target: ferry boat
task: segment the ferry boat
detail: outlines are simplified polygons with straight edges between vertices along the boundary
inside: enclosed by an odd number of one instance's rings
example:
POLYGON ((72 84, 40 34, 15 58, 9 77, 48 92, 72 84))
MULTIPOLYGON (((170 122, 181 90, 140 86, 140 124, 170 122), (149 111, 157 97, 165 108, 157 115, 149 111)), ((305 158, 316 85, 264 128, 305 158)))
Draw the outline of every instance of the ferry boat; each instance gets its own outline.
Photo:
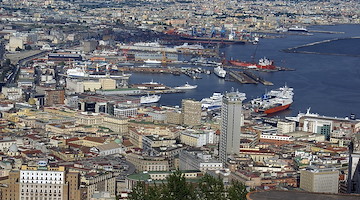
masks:
POLYGON ((226 74, 226 72, 222 67, 220 64, 218 67, 214 68, 214 72, 217 76, 221 78, 225 78, 226 74))
POLYGON ((157 94, 149 95, 149 94, 145 96, 141 96, 140 99, 140 103, 143 104, 156 103, 160 100, 161 96, 159 95, 155 95, 157 94))
POLYGON ((265 93, 262 97, 254 99, 250 101, 251 105, 255 112, 259 113, 270 114, 285 110, 289 108, 293 102, 293 88, 287 87, 285 84, 285 86, 275 90, 271 90, 270 92, 265 93))
POLYGON ((189 82, 186 82, 186 84, 182 86, 174 87, 174 89, 183 90, 188 90, 197 88, 197 85, 191 85, 187 83, 189 82))

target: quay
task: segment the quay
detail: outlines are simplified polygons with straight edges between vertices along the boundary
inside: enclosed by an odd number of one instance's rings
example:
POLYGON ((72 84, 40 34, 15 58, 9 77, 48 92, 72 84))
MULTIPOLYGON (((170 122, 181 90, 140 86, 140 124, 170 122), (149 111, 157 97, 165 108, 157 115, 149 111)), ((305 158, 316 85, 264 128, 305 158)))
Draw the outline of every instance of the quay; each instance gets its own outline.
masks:
POLYGON ((344 34, 345 32, 330 31, 316 30, 308 30, 308 32, 315 33, 321 33, 336 34, 344 34))
POLYGON ((255 74, 248 71, 241 71, 239 72, 231 70, 229 73, 230 76, 236 80, 243 84, 256 84, 260 83, 264 85, 269 86, 273 85, 273 83, 265 80, 262 78, 256 75, 255 74))
POLYGON ((170 89, 167 89, 163 90, 144 90, 138 94, 133 94, 138 96, 139 95, 154 94, 171 94, 178 93, 182 93, 186 92, 184 90, 170 89))
POLYGON ((267 81, 251 72, 247 71, 244 71, 244 75, 245 74, 252 79, 258 82, 263 84, 264 85, 268 86, 275 85, 271 82, 267 81))
POLYGON ((243 84, 257 84, 259 83, 248 76, 243 72, 238 72, 231 70, 229 73, 230 76, 236 80, 243 84))
POLYGON ((166 67, 150 67, 152 66, 146 67, 135 67, 121 66, 123 67, 118 67, 118 70, 121 72, 133 72, 150 73, 157 73, 172 74, 176 75, 182 72, 181 71, 181 70, 182 69, 173 67, 174 68, 166 67))

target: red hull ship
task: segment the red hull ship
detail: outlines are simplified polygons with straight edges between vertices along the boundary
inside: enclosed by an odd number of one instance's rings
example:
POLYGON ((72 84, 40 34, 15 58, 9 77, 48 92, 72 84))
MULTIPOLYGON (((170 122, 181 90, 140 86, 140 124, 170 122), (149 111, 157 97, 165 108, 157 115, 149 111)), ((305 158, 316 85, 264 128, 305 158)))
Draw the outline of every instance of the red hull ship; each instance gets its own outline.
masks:
POLYGON ((293 102, 293 88, 290 88, 286 86, 282 87, 278 89, 272 90, 268 92, 261 97, 257 98, 254 99, 250 102, 255 112, 259 113, 268 114, 276 113, 285 110, 289 108, 293 102))
POLYGON ((280 69, 276 66, 275 66, 273 61, 268 59, 264 57, 265 58, 261 58, 258 63, 253 63, 241 61, 235 60, 229 60, 228 62, 233 65, 237 66, 250 68, 254 69, 271 70, 278 70, 280 69))
POLYGON ((280 106, 268 109, 263 112, 266 114, 270 114, 282 111, 288 109, 291 105, 292 104, 287 104, 289 105, 280 106))

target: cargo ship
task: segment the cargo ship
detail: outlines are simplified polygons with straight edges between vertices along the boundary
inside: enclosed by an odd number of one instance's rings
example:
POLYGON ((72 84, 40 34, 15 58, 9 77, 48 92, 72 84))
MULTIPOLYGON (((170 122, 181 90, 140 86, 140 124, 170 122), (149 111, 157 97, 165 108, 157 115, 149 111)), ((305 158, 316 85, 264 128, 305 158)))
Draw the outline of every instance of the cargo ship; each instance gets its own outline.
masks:
POLYGON ((293 102, 293 88, 287 87, 285 84, 285 86, 275 90, 271 90, 270 92, 265 93, 262 97, 258 98, 256 98, 250 101, 251 105, 251 106, 255 112, 259 113, 270 114, 285 110, 289 108, 293 102))
POLYGON ((236 60, 229 60, 228 62, 232 65, 236 66, 245 67, 251 69, 258 69, 265 70, 276 71, 280 69, 280 68, 274 65, 274 61, 269 59, 265 57, 259 60, 258 63, 254 63, 242 61, 236 60))

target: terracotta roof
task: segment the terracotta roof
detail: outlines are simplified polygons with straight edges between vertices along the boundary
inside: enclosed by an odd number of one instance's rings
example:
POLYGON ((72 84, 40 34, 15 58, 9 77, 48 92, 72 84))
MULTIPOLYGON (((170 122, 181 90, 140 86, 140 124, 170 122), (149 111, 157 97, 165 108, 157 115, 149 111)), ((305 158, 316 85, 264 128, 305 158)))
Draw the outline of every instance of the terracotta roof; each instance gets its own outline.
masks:
POLYGON ((91 141, 99 143, 104 143, 105 141, 103 138, 99 137, 91 137, 87 136, 83 139, 86 140, 91 141))

